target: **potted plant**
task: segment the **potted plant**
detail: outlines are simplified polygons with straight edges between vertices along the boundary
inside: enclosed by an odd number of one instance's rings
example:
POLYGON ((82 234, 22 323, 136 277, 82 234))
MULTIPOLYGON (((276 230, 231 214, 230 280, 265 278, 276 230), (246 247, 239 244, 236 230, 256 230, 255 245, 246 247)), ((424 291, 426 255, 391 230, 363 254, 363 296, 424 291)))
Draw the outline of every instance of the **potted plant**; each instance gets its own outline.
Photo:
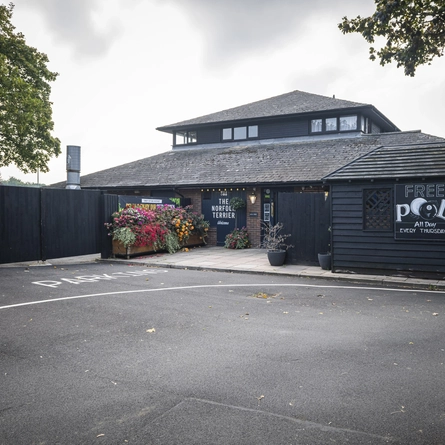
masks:
POLYGON ((287 238, 288 238, 292 235, 288 234, 282 234, 281 231, 283 228, 283 223, 277 223, 273 226, 267 223, 263 223, 264 235, 260 247, 267 249, 267 253, 269 262, 271 266, 280 266, 284 264, 287 249, 294 246, 285 242, 287 238))
POLYGON ((249 248, 251 245, 248 232, 246 227, 242 227, 241 229, 236 228, 230 233, 225 237, 225 242, 224 247, 231 249, 242 249, 249 248))
MULTIPOLYGON (((330 244, 329 242, 327 251, 322 253, 318 253, 318 259, 320 267, 324 270, 331 270, 331 259, 330 244)), ((327 232, 331 232, 331 227, 329 227, 327 232)))
POLYGON ((318 253, 318 259, 320 267, 324 270, 331 270, 331 253, 329 252, 325 252, 327 253, 318 253))
POLYGON ((237 223, 238 215, 238 210, 243 208, 246 207, 246 203, 242 198, 238 197, 234 197, 230 199, 229 204, 231 208, 235 213, 235 227, 239 226, 238 225, 237 223))

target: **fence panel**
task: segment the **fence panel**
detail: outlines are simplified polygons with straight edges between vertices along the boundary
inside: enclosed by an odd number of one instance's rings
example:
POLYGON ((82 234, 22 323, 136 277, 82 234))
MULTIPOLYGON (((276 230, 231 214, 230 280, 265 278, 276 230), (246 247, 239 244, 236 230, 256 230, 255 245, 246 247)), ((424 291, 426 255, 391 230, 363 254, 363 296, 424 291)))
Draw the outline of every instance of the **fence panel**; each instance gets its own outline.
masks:
POLYGON ((106 259, 111 253, 111 240, 103 223, 109 221, 111 214, 118 209, 118 195, 105 195, 99 191, 40 188, 5 186, 0 186, 0 263, 6 263, 25 262, 99 253, 106 259))
POLYGON ((100 210, 101 192, 84 190, 54 189, 42 189, 42 261, 51 258, 57 258, 98 253, 101 249, 100 242, 100 221, 102 217, 100 210))
POLYGON ((0 186, 0 263, 11 263, 25 261, 34 261, 40 259, 41 246, 40 241, 40 189, 30 187, 0 186))
POLYGON ((329 249, 330 235, 329 229, 330 223, 330 204, 323 193, 279 193, 277 206, 278 210, 278 221, 283 223, 284 227, 282 233, 290 233, 291 237, 288 240, 294 247, 288 250, 287 262, 294 264, 318 264, 318 253, 324 253, 329 249))

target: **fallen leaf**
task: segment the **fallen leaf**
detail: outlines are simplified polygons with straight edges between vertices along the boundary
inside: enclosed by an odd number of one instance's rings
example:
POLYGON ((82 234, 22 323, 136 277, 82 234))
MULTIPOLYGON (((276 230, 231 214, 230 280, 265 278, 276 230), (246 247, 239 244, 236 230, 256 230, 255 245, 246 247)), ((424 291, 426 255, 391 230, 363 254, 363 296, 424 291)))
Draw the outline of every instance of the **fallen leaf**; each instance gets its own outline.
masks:
POLYGON ((106 434, 100 434, 96 436, 97 438, 102 437, 106 436, 104 435, 106 434))
POLYGON ((151 329, 146 330, 147 333, 155 333, 155 328, 151 328, 151 329))
POLYGON ((440 313, 434 313, 431 315, 436 316, 440 315, 438 314, 440 313))
POLYGON ((401 406, 401 409, 397 411, 392 412, 389 414, 393 415, 391 414, 401 413, 405 413, 405 407, 403 406, 401 406))

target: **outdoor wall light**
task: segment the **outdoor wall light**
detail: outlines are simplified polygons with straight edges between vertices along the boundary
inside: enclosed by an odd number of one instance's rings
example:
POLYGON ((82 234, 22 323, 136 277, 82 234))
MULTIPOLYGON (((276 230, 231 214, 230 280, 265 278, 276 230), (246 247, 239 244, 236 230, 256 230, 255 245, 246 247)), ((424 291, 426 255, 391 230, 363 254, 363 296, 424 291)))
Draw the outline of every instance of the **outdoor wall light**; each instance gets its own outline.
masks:
POLYGON ((256 199, 255 189, 255 187, 252 192, 249 196, 250 201, 252 205, 255 204, 257 197, 256 199))

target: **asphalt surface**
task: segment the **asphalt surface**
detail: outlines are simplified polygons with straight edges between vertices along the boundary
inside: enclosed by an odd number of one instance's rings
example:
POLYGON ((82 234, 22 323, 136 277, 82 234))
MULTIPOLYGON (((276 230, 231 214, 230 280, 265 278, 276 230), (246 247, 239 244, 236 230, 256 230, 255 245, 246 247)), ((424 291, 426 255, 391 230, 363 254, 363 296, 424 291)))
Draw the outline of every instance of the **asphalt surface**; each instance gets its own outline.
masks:
POLYGON ((320 279, 155 268, 104 263, 60 266, 0 268, 0 444, 139 444, 156 445, 189 444, 296 444, 445 444, 445 325, 445 292, 436 291, 382 288, 320 279))

